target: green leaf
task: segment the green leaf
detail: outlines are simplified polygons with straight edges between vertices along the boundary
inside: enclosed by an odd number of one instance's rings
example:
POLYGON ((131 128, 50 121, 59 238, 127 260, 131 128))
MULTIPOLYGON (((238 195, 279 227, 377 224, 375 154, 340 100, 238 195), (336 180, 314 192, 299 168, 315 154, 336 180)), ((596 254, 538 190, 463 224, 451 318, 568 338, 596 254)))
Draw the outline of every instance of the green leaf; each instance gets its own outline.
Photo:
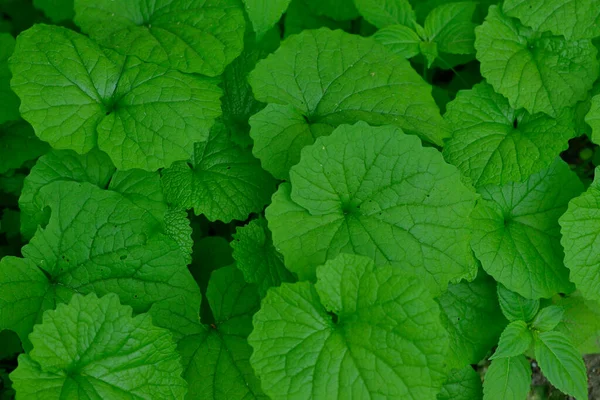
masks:
POLYGON ((527 322, 531 321, 534 318, 538 311, 540 306, 540 301, 537 299, 534 300, 525 298, 519 294, 509 290, 499 282, 497 286, 497 291, 500 307, 505 317, 511 322, 521 320, 527 322))
POLYGON ((181 246, 184 253, 189 255, 189 247, 183 236, 189 235, 189 223, 176 214, 182 211, 172 210, 168 211, 163 196, 159 174, 140 170, 116 171, 109 158, 102 152, 94 150, 82 156, 68 150, 54 150, 39 159, 25 180, 24 186, 19 202, 19 206, 22 212, 21 223, 22 234, 27 238, 32 237, 38 226, 43 225, 47 217, 47 213, 37 196, 41 189, 52 182, 63 181, 88 182, 100 188, 116 192, 125 197, 135 205, 144 209, 156 220, 155 226, 163 226, 163 232, 177 239, 181 246), (165 220, 169 216, 169 223, 165 220))
POLYGON ((237 228, 236 234, 234 234, 234 239, 231 243, 233 250, 233 258, 235 259, 237 268, 244 274, 244 278, 247 282, 256 284, 260 295, 264 297, 270 287, 275 287, 279 286, 284 282, 291 282, 296 281, 294 277, 286 268, 284 264, 283 258, 273 245, 271 234, 267 227, 267 223, 265 219, 260 218, 252 221, 246 226, 237 228))
POLYGON ((15 93, 11 90, 10 85, 11 73, 9 69, 8 62, 9 58, 12 54, 15 46, 15 39, 10 35, 6 33, 0 33, 0 125, 5 122, 19 119, 19 107, 20 103, 18 98, 15 93))
POLYGON ((562 307, 551 305, 540 310, 532 322, 532 328, 542 331, 550 331, 554 329, 561 321, 564 315, 564 310, 562 307))
POLYGON ((588 112, 585 117, 585 121, 591 128, 591 140, 596 144, 600 143, 600 95, 595 95, 591 100, 591 106, 588 112))
POLYGON ((567 211, 561 216, 560 221, 562 238, 561 243, 565 251, 565 264, 570 270, 570 279, 581 292, 583 296, 591 300, 600 301, 600 254, 597 250, 597 239, 600 232, 600 226, 598 222, 600 218, 600 173, 597 167, 595 180, 584 194, 571 200, 567 211))
POLYGON ((515 357, 520 355, 527 351, 529 348, 533 339, 532 334, 526 322, 520 320, 512 322, 505 328, 500 337, 498 347, 492 357, 488 358, 491 360, 502 358, 515 357))
POLYGON ((496 285, 494 280, 484 273, 480 271, 477 279, 472 282, 463 282, 448 285, 448 290, 439 297, 438 302, 443 312, 442 320, 450 336, 449 366, 455 364, 458 368, 468 364, 476 364, 482 360, 494 345, 498 343, 498 339, 507 322, 501 312, 496 294, 496 285))
POLYGON ((374 397, 427 399, 434 398, 440 389, 444 378, 444 358, 448 339, 439 319, 439 309, 419 279, 403 273, 400 269, 389 266, 376 267, 369 258, 344 254, 318 268, 316 285, 302 282, 270 289, 253 321, 254 329, 248 340, 254 351, 251 358, 251 364, 261 379, 263 390, 273 399, 294 398, 298 399, 321 398, 370 398, 374 397))
POLYGON ((100 295, 112 292, 117 293, 123 303, 131 306, 136 313, 146 312, 155 304, 177 296, 183 296, 191 308, 199 309, 200 294, 198 288, 186 266, 186 257, 176 242, 163 233, 164 228, 147 209, 135 203, 126 196, 111 190, 103 190, 91 184, 65 181, 59 181, 43 186, 37 195, 40 209, 47 207, 52 211, 46 228, 40 229, 22 251, 25 258, 6 258, 2 260, 0 283, 0 329, 11 329, 17 331, 26 346, 27 336, 34 324, 39 322, 43 311, 54 308, 56 303, 67 302, 73 293, 96 293, 100 295))
POLYGON ((535 337, 535 353, 536 359, 544 375, 557 389, 578 399, 588 399, 587 382, 587 374, 584 362, 580 354, 565 335, 555 331, 538 333, 535 337))
POLYGON ((561 36, 553 36, 547 33, 539 34, 520 24, 517 20, 505 16, 498 6, 491 6, 485 23, 477 28, 475 46, 477 50, 477 57, 481 63, 481 73, 497 92, 508 98, 511 106, 516 109, 524 108, 531 113, 543 112, 555 118, 564 108, 573 106, 578 101, 584 100, 587 92, 591 88, 599 73, 599 65, 596 57, 598 52, 590 40, 568 40, 561 36))
POLYGON ((33 0, 33 3, 36 8, 41 9, 44 13, 53 23, 57 23, 66 22, 73 19, 74 15, 74 0, 33 0))
POLYGON ((342 125, 332 135, 320 138, 311 146, 303 149, 301 162, 290 170, 290 183, 281 184, 266 212, 276 249, 282 253, 287 267, 301 279, 314 279, 316 267, 341 253, 352 253, 371 257, 377 265, 388 264, 416 273, 422 278, 426 287, 437 294, 444 290, 449 281, 458 280, 462 277, 473 277, 476 268, 468 243, 470 238, 471 222, 469 218, 476 195, 463 185, 457 170, 444 162, 439 152, 430 148, 423 148, 416 137, 404 134, 397 128, 390 126, 375 128, 362 122, 354 125, 342 125))
POLYGON ((269 104, 260 112, 251 117, 249 121, 251 128, 250 134, 254 142, 252 153, 261 161, 261 166, 275 177, 282 180, 289 179, 289 169, 300 161, 301 150, 306 146, 313 144, 317 137, 329 135, 333 130, 333 126, 319 123, 309 124, 303 114, 292 107, 275 104, 269 104))
POLYGON ((0 126, 0 160, 3 160, 0 164, 0 174, 5 173, 12 169, 18 169, 27 161, 33 160, 49 151, 49 146, 45 143, 40 141, 36 136, 31 126, 23 120, 8 122, 0 126))
POLYGON ((521 22, 539 32, 550 31, 556 35, 563 35, 568 39, 591 39, 600 35, 600 11, 598 4, 595 0, 506 0, 503 5, 503 10, 508 16, 519 18, 521 22))
POLYGON ((86 296, 74 295, 69 305, 60 304, 55 311, 45 312, 42 325, 37 325, 30 337, 34 349, 27 354, 19 356, 19 367, 10 375, 18 398, 39 399, 81 399, 122 398, 151 399, 155 398, 172 399, 183 399, 187 391, 187 384, 181 376, 182 370, 180 360, 170 334, 167 330, 153 326, 149 314, 132 317, 132 308, 120 305, 117 295, 109 294, 99 300, 94 293, 86 296))
POLYGON ((260 38, 275 25, 279 22, 283 13, 287 10, 291 0, 244 0, 245 8, 256 34, 257 38, 260 38))
POLYGON ((354 0, 355 5, 361 15, 369 22, 378 28, 385 28, 394 25, 404 25, 410 28, 416 20, 414 12, 411 5, 408 0, 354 0))
POLYGON ((523 355, 518 357, 502 358, 497 359, 492 362, 485 375, 483 384, 484 400, 524 400, 529 392, 532 379, 531 376, 531 368, 527 359, 523 355))
POLYGON ((566 211, 568 202, 583 191, 583 185, 563 160, 557 159, 551 167, 533 175, 526 182, 509 184, 504 186, 486 186, 479 189, 482 198, 472 215, 474 226, 472 248, 485 270, 508 289, 528 298, 552 297, 556 293, 563 292, 567 293, 573 290, 573 286, 569 281, 568 272, 563 263, 564 254, 560 242, 561 238, 558 218, 566 211))
POLYGON ((260 212, 269 201, 272 194, 275 190, 275 181, 260 165, 248 149, 243 149, 232 142, 228 131, 222 123, 217 123, 213 128, 207 141, 196 143, 194 155, 191 163, 181 162, 174 163, 172 167, 163 171, 163 183, 167 200, 171 203, 187 209, 193 208, 197 216, 203 214, 211 221, 219 220, 225 222, 236 220, 245 220, 252 212, 260 212))
POLYGON ((217 400, 266 398, 262 392, 259 381, 249 362, 252 350, 246 339, 252 329, 252 316, 260 307, 260 300, 255 285, 246 283, 240 271, 233 266, 218 269, 212 273, 206 295, 214 320, 210 325, 200 323, 197 313, 185 314, 185 300, 178 299, 170 304, 166 303, 152 310, 153 319, 157 325, 177 326, 179 330, 176 335, 184 369, 183 377, 187 380, 189 385, 188 400, 203 399, 217 400))
POLYGON ((472 54, 476 52, 473 46, 475 38, 475 34, 474 30, 476 26, 472 21, 477 3, 468 1, 470 2, 454 2, 437 7, 429 13, 425 21, 424 28, 425 37, 428 41, 435 42, 439 51, 444 53, 457 54, 472 54))
POLYGON ((437 43, 433 42, 419 42, 419 48, 420 52, 425 58, 427 62, 427 68, 431 69, 432 66, 435 60, 438 58, 439 54, 437 46, 437 43))
MULTIPOLYGON (((353 123, 361 120, 373 125, 383 125, 392 124, 400 127, 407 133, 416 134, 430 142, 439 145, 450 134, 431 95, 431 88, 410 66, 408 62, 401 57, 394 55, 384 47, 373 40, 337 31, 324 29, 305 31, 298 35, 287 38, 275 53, 258 63, 256 68, 250 75, 249 80, 257 99, 264 102, 291 106, 311 124, 319 123, 337 126, 343 123, 353 123)), ((260 132, 251 135, 256 138, 260 132)))
POLYGON ((374 34, 373 38, 388 48, 394 53, 407 59, 414 57, 422 52, 420 48, 421 39, 417 33, 412 29, 406 26, 400 25, 392 25, 379 30, 374 34))
POLYGON ((63 28, 44 25, 37 25, 19 35, 14 55, 11 59, 12 88, 21 99, 21 113, 24 119, 31 123, 38 136, 58 149, 71 149, 83 154, 97 146, 108 154, 119 169, 141 168, 151 170, 169 166, 172 162, 189 158, 193 149, 193 143, 205 139, 217 115, 221 113, 219 99, 221 91, 212 80, 184 74, 151 64, 144 63, 133 57, 127 58, 105 51, 85 36, 63 28))
POLYGON ((589 354, 600 353, 600 306, 597 302, 585 299, 577 292, 570 296, 560 299, 556 304, 564 310, 564 315, 556 330, 565 334, 578 349, 581 354, 589 354))
POLYGON ((75 22, 82 30, 101 45, 112 49, 123 55, 129 55, 137 57, 144 61, 175 69, 187 73, 197 73, 210 76, 220 75, 228 64, 242 52, 245 27, 245 20, 241 2, 234 0, 166 0, 148 3, 144 0, 131 0, 125 5, 111 0, 75 0, 75 22))
POLYGON ((474 86, 472 90, 460 91, 454 100, 447 105, 447 112, 444 117, 449 123, 453 132, 452 136, 446 143, 443 154, 447 161, 457 166, 465 176, 469 177, 476 187, 487 185, 505 185, 511 182, 523 182, 533 174, 550 166, 559 153, 567 149, 569 139, 575 136, 572 123, 573 116, 571 110, 564 110, 555 120, 542 113, 531 115, 526 110, 514 110, 504 97, 494 92, 493 88, 485 82, 474 86))
POLYGON ((483 396, 482 383, 479 374, 469 365, 460 369, 452 370, 442 388, 442 391, 437 396, 437 400, 480 400, 483 396))

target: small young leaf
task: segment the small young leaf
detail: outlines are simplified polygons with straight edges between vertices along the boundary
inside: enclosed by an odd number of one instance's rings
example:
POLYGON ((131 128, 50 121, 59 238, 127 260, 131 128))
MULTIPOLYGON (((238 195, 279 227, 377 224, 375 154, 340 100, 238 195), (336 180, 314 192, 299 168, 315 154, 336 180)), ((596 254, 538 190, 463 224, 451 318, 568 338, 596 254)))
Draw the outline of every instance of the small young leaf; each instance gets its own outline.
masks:
POLYGON ((600 168, 596 168, 595 180, 586 192, 570 201, 568 209, 559 220, 562 236, 561 243, 565 250, 565 264, 570 270, 570 278, 581 292, 583 296, 591 300, 600 301, 600 253, 597 249, 597 239, 600 232, 600 226, 597 222, 600 218, 600 168))
POLYGON ((524 26, 517 20, 504 15, 499 6, 491 6, 484 24, 476 28, 476 41, 477 57, 481 63, 481 73, 497 92, 507 97, 512 107, 516 109, 524 108, 531 113, 543 112, 555 118, 564 108, 573 106, 578 101, 582 101, 598 76, 599 68, 597 57, 598 52, 590 40, 568 40, 561 36, 553 36, 546 33, 539 34, 524 26))
POLYGON ((292 273, 286 269, 282 256, 275 248, 272 241, 271 233, 267 227, 266 219, 260 218, 250 222, 248 225, 238 228, 233 237, 234 239, 231 243, 233 250, 233 257, 236 261, 236 266, 244 275, 246 282, 257 284, 260 296, 265 296, 269 288, 279 286, 284 282, 293 282, 295 279, 292 273))
POLYGON ((317 266, 341 253, 352 253, 371 257, 377 265, 390 264, 417 273, 433 293, 440 294, 450 281, 473 276, 477 269, 468 245, 471 223, 469 218, 475 199, 475 194, 463 184, 456 168, 445 163, 437 150, 422 147, 419 139, 392 126, 372 127, 362 122, 353 125, 342 125, 329 136, 318 138, 314 145, 303 149, 301 162, 293 167, 290 174, 290 183, 281 184, 266 212, 275 246, 284 256, 287 267, 301 279, 313 279, 317 266))
POLYGON ((555 305, 551 305, 540 310, 532 322, 532 328, 542 331, 550 331, 554 329, 561 321, 563 317, 564 313, 564 309, 561 307, 555 305))
POLYGON ((535 336, 535 353, 536 359, 543 373, 554 386, 563 392, 572 396, 578 399, 588 399, 587 382, 587 374, 584 362, 581 356, 577 350, 563 333, 550 331, 551 332, 541 332, 535 336))
POLYGON ((503 10, 508 16, 519 18, 523 24, 530 26, 538 32, 549 31, 557 35, 563 35, 568 39, 590 39, 600 36, 600 9, 596 0, 506 0, 503 4, 503 10))
POLYGON ((559 292, 570 292, 574 289, 568 278, 569 272, 563 263, 564 255, 560 242, 561 235, 558 219, 567 208, 568 201, 583 191, 583 185, 568 165, 558 158, 550 167, 531 176, 526 182, 509 184, 501 187, 495 186, 486 186, 479 189, 483 200, 477 205, 473 214, 474 228, 472 248, 486 272, 509 289, 529 298, 550 297, 559 292))
POLYGON ((370 398, 374 397, 427 399, 432 398, 440 391, 445 375, 444 357, 447 346, 447 335, 439 319, 439 308, 419 279, 403 273, 400 269, 389 266, 376 267, 369 258, 343 254, 318 268, 316 285, 306 282, 292 284, 284 283, 280 287, 270 289, 253 321, 255 329, 248 338, 254 350, 250 362, 262 380, 262 387, 271 398, 324 399, 370 398))
POLYGON ((135 56, 144 61, 175 69, 187 73, 195 73, 211 76, 220 75, 228 64, 242 52, 245 27, 245 20, 241 2, 236 0, 204 0, 200 1, 180 0, 165 0, 149 3, 144 0, 129 0, 126 5, 110 0, 75 0, 75 14, 74 22, 95 41, 124 55, 135 56))
POLYGON ((411 5, 408 0, 354 0, 355 5, 361 15, 369 22, 380 29, 395 25, 404 25, 410 28, 416 20, 414 12, 411 5))
POLYGON ((406 26, 400 25, 393 25, 379 30, 374 34, 373 38, 388 48, 394 53, 407 59, 409 59, 421 53, 420 44, 422 40, 414 30, 406 26))
POLYGON ((534 318, 538 311, 540 306, 540 301, 537 299, 534 300, 525 298, 517 293, 509 290, 499 282, 497 288, 499 303, 503 313, 509 321, 516 321, 521 320, 527 322, 531 321, 534 318))
POLYGON ((531 367, 526 357, 521 355, 516 357, 500 358, 493 361, 487 371, 484 377, 483 390, 484 393, 483 400, 521 400, 525 399, 530 389, 532 379, 531 374, 531 367))
POLYGON ((276 188, 275 181, 267 172, 262 169, 258 160, 254 158, 249 149, 243 149, 233 142, 227 128, 219 121, 212 129, 208 140, 196 143, 192 163, 177 162, 163 171, 163 182, 166 198, 170 203, 186 209, 193 208, 196 215, 204 214, 210 221, 219 220, 225 222, 236 220, 244 220, 253 212, 260 212, 268 202, 276 188))
POLYGON ((184 399, 187 391, 187 382, 181 377, 182 367, 169 331, 152 325, 150 316, 146 314, 132 318, 132 308, 120 305, 118 295, 109 294, 99 299, 94 293, 86 296, 74 295, 68 305, 61 304, 53 311, 45 312, 42 325, 37 325, 30 337, 34 349, 18 358, 18 368, 10 375, 18 398, 39 399, 109 399, 126 398, 149 399, 184 399))
POLYGON ((514 357, 519 356, 529 349, 532 341, 532 334, 526 322, 519 320, 510 323, 501 334, 497 349, 490 360, 501 358, 514 357))

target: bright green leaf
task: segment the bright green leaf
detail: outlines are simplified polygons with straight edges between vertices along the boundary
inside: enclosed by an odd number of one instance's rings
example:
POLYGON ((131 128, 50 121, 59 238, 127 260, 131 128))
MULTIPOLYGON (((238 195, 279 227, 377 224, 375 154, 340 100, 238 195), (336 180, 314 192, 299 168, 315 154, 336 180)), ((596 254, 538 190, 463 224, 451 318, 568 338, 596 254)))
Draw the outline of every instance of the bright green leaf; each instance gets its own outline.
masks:
POLYGON ((44 13, 52 22, 57 23, 65 22, 73 19, 74 15, 74 0, 34 0, 33 3, 36 8, 41 9, 44 13))
POLYGON ((521 320, 527 322, 531 321, 534 318, 538 311, 540 306, 540 301, 537 299, 534 300, 525 298, 517 293, 509 290, 500 283, 497 284, 497 292, 500 306, 503 313, 509 321, 516 321, 521 320))
POLYGON ((351 398, 370 398, 374 397, 427 399, 433 398, 440 390, 444 376, 444 357, 448 339, 439 319, 439 308, 422 284, 421 279, 404 274, 400 269, 389 266, 376 267, 369 258, 344 254, 320 267, 317 273, 317 282, 315 286, 307 282, 284 284, 278 288, 272 288, 262 302, 261 309, 254 317, 254 329, 248 340, 254 350, 250 362, 261 379, 263 389, 272 399, 351 398))
POLYGON ((457 166, 465 176, 469 177, 476 187, 490 184, 503 185, 513 182, 521 182, 543 169, 549 167, 559 153, 567 149, 569 139, 575 136, 572 120, 573 116, 570 110, 561 113, 557 119, 551 118, 542 113, 532 115, 523 110, 514 110, 504 97, 494 92, 493 88, 488 83, 481 83, 466 91, 460 91, 454 101, 449 103, 445 117, 450 124, 453 134, 444 147, 444 156, 447 161, 457 166))
POLYGON ((255 96, 259 101, 291 106, 311 124, 319 123, 337 126, 343 123, 353 123, 361 120, 373 125, 393 124, 402 128, 405 132, 418 135, 428 141, 439 145, 450 134, 431 95, 431 87, 413 70, 408 62, 401 57, 393 54, 382 45, 373 40, 339 31, 322 29, 304 32, 286 39, 275 53, 259 63, 249 77, 255 96))
POLYGON ((0 268, 0 329, 11 329, 16 331, 24 342, 33 325, 40 321, 42 312, 68 300, 73 293, 96 293, 100 295, 112 292, 118 294, 123 303, 131 306, 136 313, 146 312, 155 304, 176 296, 184 296, 189 306, 197 309, 200 299, 198 288, 186 266, 186 257, 176 242, 163 233, 164 228, 149 211, 120 193, 101 189, 88 183, 60 181, 43 186, 37 195, 39 208, 47 207, 52 211, 46 228, 40 229, 22 251, 25 258, 5 258, 8 267, 0 268))
POLYGON ((218 220, 228 222, 234 220, 245 220, 252 212, 260 212, 269 201, 272 194, 275 190, 275 180, 261 168, 258 160, 254 158, 249 149, 244 149, 233 143, 225 126, 218 122, 213 128, 207 141, 196 143, 195 150, 191 163, 181 162, 174 163, 172 167, 163 171, 163 182, 167 200, 171 203, 187 209, 193 208, 197 216, 202 214, 212 221, 218 220))
POLYGON ((564 315, 564 310, 562 307, 551 305, 540 310, 532 322, 532 328, 542 331, 549 331, 554 329, 561 321, 564 315))
POLYGON ((561 243, 565 250, 565 264, 570 270, 570 278, 581 292, 583 296, 591 300, 600 301, 600 252, 598 252, 598 239, 600 235, 600 182, 600 169, 597 168, 595 180, 586 192, 570 201, 568 209, 560 219, 562 237, 561 243))
POLYGON ((441 293, 450 281, 473 276, 476 267, 468 244, 471 224, 469 217, 476 195, 462 184, 457 170, 444 162, 439 152, 430 148, 423 148, 416 137, 403 134, 401 130, 390 126, 375 128, 362 122, 354 125, 342 125, 332 135, 320 138, 311 146, 303 149, 301 162, 291 169, 290 183, 281 185, 266 213, 275 246, 283 254, 287 267, 302 279, 314 279, 316 267, 341 253, 351 253, 372 257, 377 265, 390 263, 396 267, 412 271, 420 276, 432 293, 441 293))
POLYGON ((508 16, 519 18, 523 24, 527 25, 540 32, 549 31, 557 35, 563 35, 569 39, 575 39, 592 38, 600 36, 600 9, 596 0, 506 0, 503 5, 503 10, 508 16))
POLYGON ((483 384, 484 400, 524 400, 529 392, 532 379, 531 376, 531 368, 527 359, 523 355, 518 357, 502 358, 497 359, 492 362, 485 375, 483 384))
POLYGON ((118 296, 109 294, 99 300, 94 293, 87 296, 75 295, 68 305, 60 304, 55 311, 45 312, 42 325, 37 325, 30 337, 34 348, 27 355, 20 355, 18 368, 10 375, 18 398, 53 400, 65 399, 184 399, 188 385, 181 376, 182 370, 180 359, 170 334, 167 330, 153 326, 149 315, 132 316, 132 308, 120 305, 118 296))
POLYGON ((463 282, 448 285, 448 290, 439 297, 438 301, 443 312, 442 322, 444 323, 449 334, 450 340, 449 364, 459 367, 469 364, 476 364, 481 361, 498 341, 499 336, 507 323, 501 312, 496 294, 496 285, 494 280, 481 271, 474 282, 463 282))
POLYGON ((468 1, 470 2, 454 2, 442 5, 431 11, 425 20, 424 29, 426 40, 436 43, 437 47, 440 52, 454 54, 471 54, 475 52, 473 45, 475 38, 474 30, 476 26, 472 21, 477 3, 468 1))
POLYGON ((417 33, 409 27, 401 25, 392 25, 379 30, 373 35, 374 39, 381 43, 394 53, 407 59, 409 59, 421 53, 420 47, 421 39, 417 33))
POLYGON ((191 155, 194 142, 205 139, 215 119, 221 113, 219 99, 221 91, 212 80, 168 70, 152 64, 143 63, 133 57, 125 58, 104 50, 88 38, 65 28, 37 25, 19 35, 14 55, 11 59, 12 88, 21 99, 21 112, 24 119, 31 123, 39 137, 58 149, 71 149, 84 154, 96 146, 108 153, 115 165, 121 169, 141 168, 151 170, 169 166, 174 161, 186 159, 191 155))
POLYGON ((235 259, 237 268, 244 274, 244 277, 247 282, 256 284, 261 297, 265 296, 269 288, 279 286, 284 282, 292 282, 295 280, 293 276, 286 268, 284 264, 283 257, 278 253, 273 244, 270 231, 268 230, 266 220, 261 218, 251 221, 248 225, 238 228, 231 244, 233 251, 233 258, 235 259))
POLYGON ((283 13, 285 12, 289 5, 291 0, 244 0, 245 8, 251 22, 258 38, 260 38, 277 23, 278 23, 283 13))
POLYGON ((536 359, 544 375, 557 389, 578 399, 588 399, 587 382, 587 374, 584 362, 578 351, 563 333, 550 331, 540 333, 535 336, 535 353, 536 359))
POLYGON ((19 119, 19 99, 11 89, 10 86, 11 73, 8 66, 8 58, 12 55, 15 45, 15 41, 13 37, 6 33, 0 33, 0 125, 5 122, 19 119))
POLYGON ((82 30, 101 45, 112 49, 124 55, 129 55, 137 57, 144 61, 175 69, 187 73, 197 73, 210 76, 220 75, 228 64, 242 52, 245 27, 245 21, 241 2, 237 0, 165 0, 148 2, 144 0, 128 0, 126 4, 109 0, 75 0, 75 22, 82 30))
POLYGON ((502 358, 513 357, 519 356, 528 350, 533 339, 532 334, 526 322, 521 320, 512 322, 505 328, 500 337, 498 347, 493 355, 490 359, 491 360, 502 358))
POLYGON ((6 173, 11 169, 15 169, 19 168, 27 161, 33 160, 49 151, 49 146, 45 143, 40 141, 36 136, 31 126, 24 121, 20 121, 8 122, 4 124, 0 125, 0 174, 6 173))
POLYGON ((482 198, 472 215, 474 226, 472 248, 485 270, 508 289, 528 298, 550 297, 559 292, 569 292, 573 290, 573 286, 569 281, 568 271, 563 264, 564 253, 560 243, 561 238, 558 218, 566 211, 568 202, 583 191, 583 185, 576 176, 562 160, 557 159, 551 167, 533 175, 526 182, 509 184, 504 186, 486 186, 479 189, 482 198))
POLYGON ((354 0, 355 5, 361 15, 369 22, 378 28, 385 28, 392 25, 404 25, 410 28, 415 21, 415 15, 411 5, 408 0, 354 0))
POLYGON ((498 6, 491 6, 485 23, 477 28, 475 46, 477 50, 477 57, 481 63, 481 73, 497 92, 507 97, 513 109, 524 108, 531 113, 543 112, 556 117, 564 108, 573 106, 578 101, 583 100, 599 74, 599 65, 596 57, 598 52, 590 40, 568 40, 561 36, 552 36, 548 33, 538 34, 520 24, 518 20, 505 16, 498 6))

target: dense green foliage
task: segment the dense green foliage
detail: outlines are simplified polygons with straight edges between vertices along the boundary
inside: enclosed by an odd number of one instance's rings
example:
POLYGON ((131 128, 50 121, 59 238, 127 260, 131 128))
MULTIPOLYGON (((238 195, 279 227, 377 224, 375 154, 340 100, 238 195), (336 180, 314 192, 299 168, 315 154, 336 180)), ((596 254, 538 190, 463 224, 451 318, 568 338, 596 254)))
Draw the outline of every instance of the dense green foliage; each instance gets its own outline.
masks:
POLYGON ((0 400, 143 399, 324 399, 527 400, 537 370, 564 396, 588 399, 588 377, 582 355, 600 352, 600 169, 600 69, 600 0, 126 0, 0 0, 0 400))

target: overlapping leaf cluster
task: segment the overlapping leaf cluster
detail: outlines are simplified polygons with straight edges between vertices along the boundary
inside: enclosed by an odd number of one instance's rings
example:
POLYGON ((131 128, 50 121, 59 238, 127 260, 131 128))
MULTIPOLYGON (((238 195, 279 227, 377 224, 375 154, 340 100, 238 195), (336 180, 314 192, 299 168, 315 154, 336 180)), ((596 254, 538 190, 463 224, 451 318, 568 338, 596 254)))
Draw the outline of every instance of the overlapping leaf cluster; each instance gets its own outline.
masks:
POLYGON ((600 176, 593 180, 593 167, 600 164, 600 125, 599 0, 488 0, 479 2, 444 0, 128 0, 0 0, 0 121, 0 398, 45 399, 363 399, 525 399, 530 388, 532 358, 556 388, 579 399, 587 398, 586 373, 581 354, 600 352, 600 176), (471 366, 492 361, 483 377, 471 366))

